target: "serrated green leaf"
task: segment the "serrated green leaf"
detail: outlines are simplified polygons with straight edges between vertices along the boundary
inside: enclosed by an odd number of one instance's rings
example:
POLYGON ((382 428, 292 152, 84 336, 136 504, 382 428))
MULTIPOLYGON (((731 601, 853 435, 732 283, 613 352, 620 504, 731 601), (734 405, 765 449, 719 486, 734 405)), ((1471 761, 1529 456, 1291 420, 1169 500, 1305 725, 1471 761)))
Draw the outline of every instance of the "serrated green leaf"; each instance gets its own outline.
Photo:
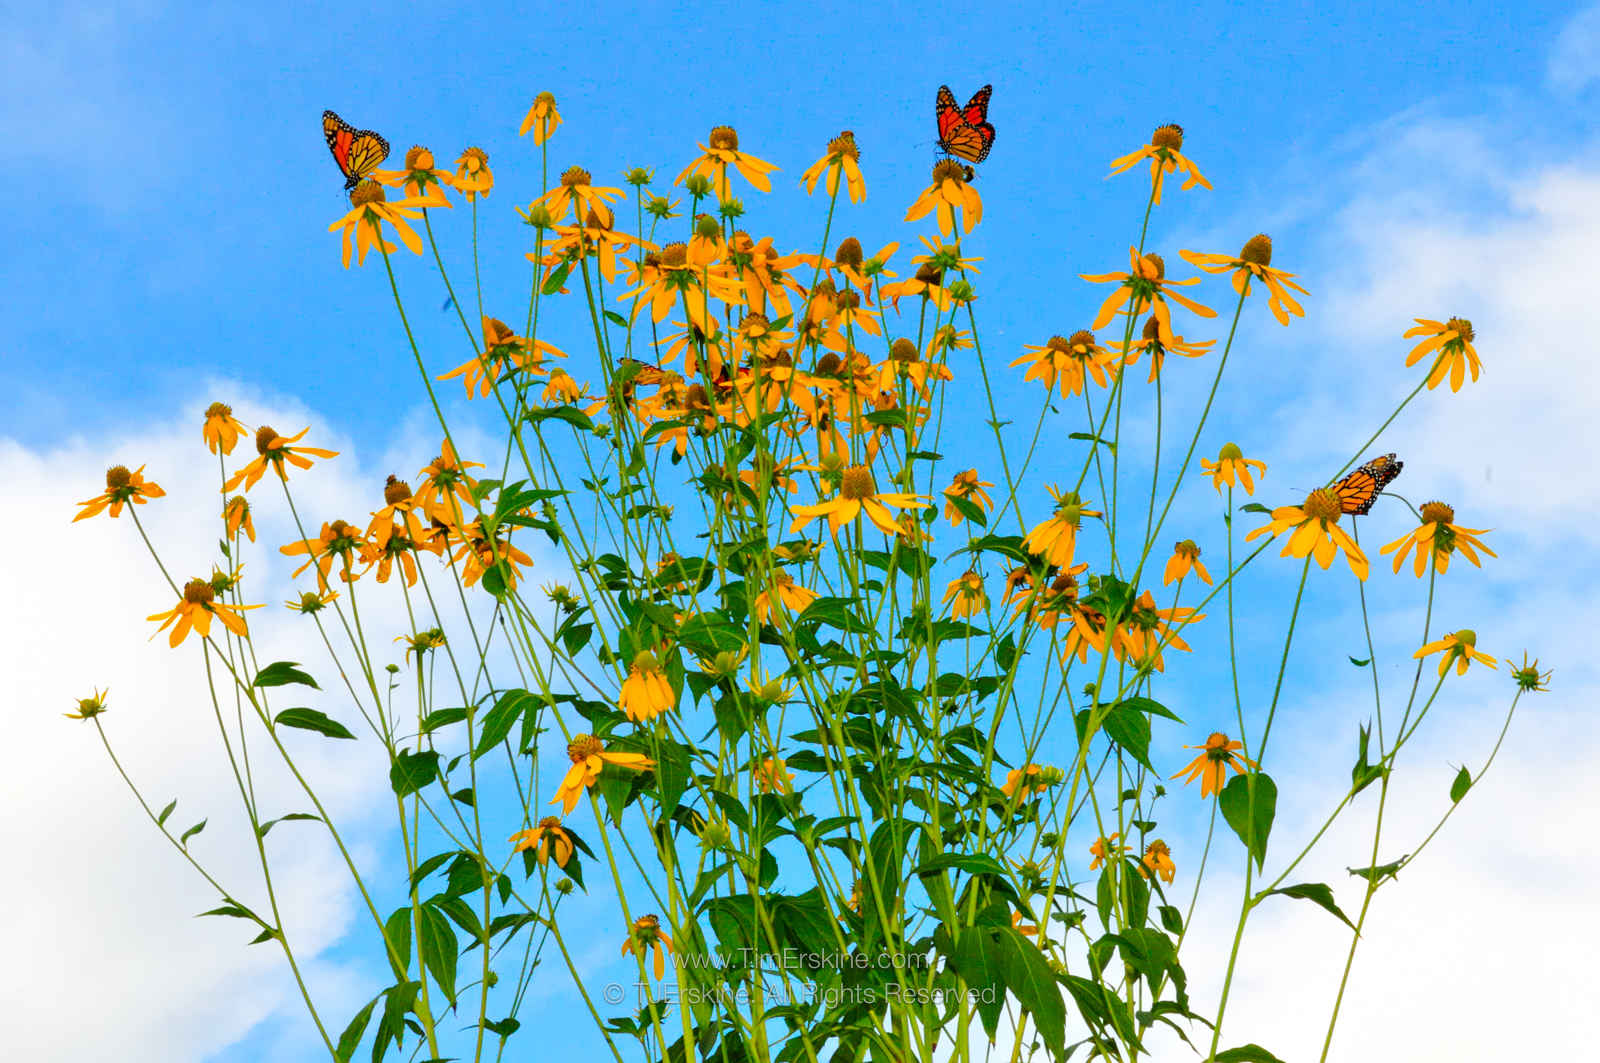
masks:
POLYGON ((1336 904, 1330 887, 1321 883, 1307 883, 1265 891, 1257 897, 1257 901, 1273 894, 1279 894, 1299 899, 1310 900, 1338 918, 1354 931, 1355 926, 1336 904))

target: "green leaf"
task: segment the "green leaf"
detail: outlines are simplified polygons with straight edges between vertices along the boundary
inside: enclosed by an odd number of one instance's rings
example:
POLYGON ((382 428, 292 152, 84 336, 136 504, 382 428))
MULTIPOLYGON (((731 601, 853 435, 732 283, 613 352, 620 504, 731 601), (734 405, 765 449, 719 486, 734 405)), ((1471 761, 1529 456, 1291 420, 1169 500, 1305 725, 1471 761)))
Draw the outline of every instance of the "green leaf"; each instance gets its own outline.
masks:
POLYGON ((185 846, 189 838, 201 832, 207 824, 208 820, 202 820, 184 832, 180 838, 180 845, 185 846))
POLYGON ((420 932, 418 940, 418 951, 423 965, 433 976, 453 1005, 456 997, 455 984, 458 956, 458 945, 454 931, 445 916, 435 907, 428 905, 420 908, 420 932))
POLYGON ((397 796, 405 796, 419 791, 437 778, 439 754, 433 751, 417 753, 401 750, 390 768, 390 778, 393 791, 397 796))
POLYGON ((1182 719, 1164 705, 1150 698, 1141 696, 1132 696, 1121 700, 1118 705, 1124 707, 1148 714, 1162 717, 1180 723, 1185 723, 1182 719))
POLYGON ((395 955, 391 957, 385 952, 396 978, 401 979, 406 977, 411 957, 412 927, 412 909, 408 906, 402 906, 394 911, 384 924, 384 934, 395 955))
POLYGON ((1007 871, 994 857, 983 854, 966 854, 946 853, 935 856, 919 865, 914 872, 919 875, 930 875, 949 868, 953 868, 975 874, 989 874, 1005 878, 1007 871))
POLYGON ((1068 438, 1077 440, 1088 441, 1104 447, 1114 452, 1116 449, 1116 444, 1110 441, 1104 440, 1094 434, 1085 432, 1075 432, 1069 433, 1068 438))
POLYGON ((1144 713, 1128 706, 1126 702, 1118 702, 1107 715, 1102 726, 1109 738, 1135 758, 1137 762, 1153 773, 1155 769, 1148 756, 1151 739, 1151 727, 1149 719, 1144 713))
POLYGON ((255 913, 225 897, 226 903, 216 908, 200 913, 195 917, 220 916, 248 919, 259 923, 263 922, 255 913))
POLYGON ((1181 935, 1183 931, 1182 916, 1178 908, 1170 905, 1162 905, 1159 909, 1159 917, 1164 928, 1171 933, 1181 935))
POLYGON ((1453 804, 1459 802, 1467 793, 1473 784, 1473 779, 1467 768, 1463 765, 1458 772, 1450 788, 1450 798, 1453 804))
POLYGON ((1241 512, 1245 512, 1266 514, 1270 514, 1271 510, 1267 507, 1259 503, 1251 502, 1240 507, 1241 512))
POLYGON ((531 423, 537 424, 549 419, 561 420, 583 431, 592 431, 594 427, 592 419, 580 409, 569 405, 553 407, 536 407, 529 410, 524 417, 531 423))
POLYGON ((296 684, 306 685, 316 689, 321 689, 311 676, 299 670, 296 662, 278 661, 270 664, 258 672, 252 682, 252 686, 259 688, 296 684))
POLYGON ((564 262, 552 272, 544 283, 541 290, 543 295, 555 295, 562 289, 571 272, 571 262, 564 262))
POLYGON ((1299 899, 1307 899, 1318 905, 1338 918, 1354 931, 1355 926, 1336 904, 1330 887, 1321 883, 1308 883, 1265 891, 1257 897, 1257 901, 1272 894, 1279 894, 1299 899))
POLYGON ((1363 659, 1358 659, 1353 656, 1348 656, 1348 658, 1353 665, 1359 668, 1368 666, 1371 662, 1371 658, 1363 659))
POLYGON ((321 817, 315 814, 307 813, 290 813, 278 818, 261 823, 257 832, 259 837, 265 837, 268 833, 277 823, 285 821, 304 820, 320 821, 321 817))
POLYGON ((969 990, 975 991, 974 997, 983 1025, 991 1040, 995 1037, 1005 1002, 1004 983, 1000 971, 998 950, 989 931, 980 927, 968 927, 963 931, 952 958, 953 963, 969 990))
POLYGON ((348 1063, 360 1042, 375 1006, 384 994, 380 993, 355 1015, 338 1039, 335 1051, 336 1059, 341 1063, 348 1063))
POLYGON ((1055 977, 1038 947, 1012 927, 1001 927, 994 940, 998 968, 1006 985, 1022 1006, 1032 1013, 1035 1024, 1048 1045, 1053 1046, 1058 1054, 1064 1050, 1065 1026, 1065 1008, 1055 977))
POLYGON ((626 319, 619 314, 613 311, 607 310, 603 314, 608 320, 617 325, 624 328, 628 328, 628 323, 626 319))
POLYGON ((1275 813, 1277 787, 1269 776, 1259 771, 1248 775, 1235 775, 1225 786, 1220 796, 1221 810, 1227 823, 1246 845, 1259 867, 1263 867, 1267 843, 1275 813))
POLYGON ((441 728, 465 720, 467 713, 466 708, 457 706, 438 709, 429 712, 423 719, 420 730, 422 734, 429 734, 441 728))
POLYGON ((313 731, 332 738, 353 740, 357 737, 342 724, 318 710, 302 707, 283 710, 274 719, 275 725, 313 731))
POLYGON ((490 752, 506 738, 524 712, 537 705, 537 698, 526 690, 517 689, 508 691, 499 698, 493 708, 483 717, 476 747, 473 754, 475 760, 490 752))
POLYGON ((1252 1043, 1217 1053, 1214 1058, 1219 1063, 1284 1063, 1277 1057, 1258 1045, 1252 1043))
POLYGON ((1404 866, 1410 854, 1406 854, 1396 861, 1385 864, 1362 868, 1351 868, 1347 869, 1352 875, 1364 878, 1375 886, 1387 879, 1396 877, 1399 869, 1404 866))
POLYGON ((1383 777, 1387 770, 1383 763, 1368 764, 1368 752, 1370 737, 1370 728, 1364 725, 1359 728, 1358 745, 1358 761, 1352 768, 1352 794, 1358 793, 1377 779, 1383 777))
POLYGON ((162 810, 157 819, 158 826, 162 826, 170 816, 175 809, 178 802, 175 798, 162 810))

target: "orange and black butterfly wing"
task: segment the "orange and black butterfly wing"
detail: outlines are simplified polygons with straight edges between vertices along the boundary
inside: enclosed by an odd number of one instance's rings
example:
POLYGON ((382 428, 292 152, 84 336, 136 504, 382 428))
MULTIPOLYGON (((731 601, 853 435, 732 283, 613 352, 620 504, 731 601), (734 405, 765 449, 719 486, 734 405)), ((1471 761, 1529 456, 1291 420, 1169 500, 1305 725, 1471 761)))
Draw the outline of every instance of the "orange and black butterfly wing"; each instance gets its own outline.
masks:
POLYGON ((1336 483, 1333 489, 1340 502, 1343 514, 1364 515, 1369 513, 1377 497, 1401 472, 1404 464, 1391 452, 1368 461, 1336 483))
POLYGON ((986 85, 975 94, 964 108, 958 107, 956 99, 948 86, 941 86, 936 97, 936 116, 939 133, 939 147, 948 154, 972 163, 981 163, 988 155, 995 138, 995 129, 987 120, 987 109, 993 86, 986 85))
POLYGON ((330 109, 323 112, 323 129, 327 145, 341 171, 346 178, 346 189, 353 189, 364 177, 375 169, 387 158, 390 149, 387 140, 371 130, 357 130, 330 109))
POLYGON ((946 146, 946 142, 952 131, 963 123, 961 110, 951 90, 946 86, 941 85, 936 96, 936 117, 939 141, 942 149, 946 146))

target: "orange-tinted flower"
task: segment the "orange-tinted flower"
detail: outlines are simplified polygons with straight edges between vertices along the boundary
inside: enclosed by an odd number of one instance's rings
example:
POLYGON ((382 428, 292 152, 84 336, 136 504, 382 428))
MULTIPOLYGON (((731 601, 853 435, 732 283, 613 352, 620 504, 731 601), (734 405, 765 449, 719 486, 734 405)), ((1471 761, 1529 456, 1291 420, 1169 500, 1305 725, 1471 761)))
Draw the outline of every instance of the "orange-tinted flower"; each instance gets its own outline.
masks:
POLYGON ((1119 286, 1105 299, 1090 327, 1097 330, 1109 325, 1119 311, 1135 316, 1149 310, 1156 319, 1158 335, 1162 342, 1170 345, 1178 342, 1171 326, 1168 298, 1204 318, 1215 318, 1216 312, 1175 291, 1174 287, 1198 284, 1199 278, 1181 281, 1166 278, 1164 261, 1160 255, 1140 253, 1130 245, 1130 271, 1095 275, 1079 275, 1090 283, 1115 283, 1119 286))
POLYGON ((1264 534, 1275 536, 1292 528, 1293 532, 1279 556, 1305 557, 1311 554, 1325 571, 1341 549, 1344 553, 1351 569, 1358 579, 1365 580, 1369 570, 1368 560, 1353 539, 1338 524, 1343 510, 1335 494, 1327 488, 1318 488, 1310 493, 1303 505, 1278 507, 1272 510, 1270 522, 1255 529, 1246 536, 1246 542, 1251 541, 1264 534))
POLYGON ((1427 319, 1414 319, 1418 324, 1403 335, 1407 338, 1426 336, 1409 354, 1405 364, 1411 367, 1431 352, 1440 352, 1429 371, 1427 386, 1432 390, 1448 376, 1453 393, 1459 391, 1469 370, 1472 379, 1475 383, 1481 372, 1481 362, 1474 346, 1475 332, 1469 320, 1453 316, 1446 323, 1427 319))
POLYGON ((231 540, 237 537, 241 530, 246 534, 251 542, 255 541, 255 531, 249 501, 243 495, 235 495, 226 500, 222 514, 225 524, 227 537, 231 540))
POLYGON ((802 612, 817 598, 816 592, 797 584, 789 574, 780 568, 773 571, 771 587, 762 591, 755 600, 754 607, 758 619, 763 623, 767 623, 774 601, 785 613, 802 612))
POLYGON ((981 576, 975 570, 968 570, 966 573, 949 582, 942 601, 951 605, 951 614, 954 619, 964 619, 982 612, 989 605, 981 576))
POLYGON ((1269 292, 1269 308, 1279 323, 1287 326, 1289 315, 1304 316, 1303 310, 1287 289, 1291 289, 1303 295, 1310 294, 1293 280, 1296 275, 1271 267, 1272 241, 1266 234, 1258 234, 1247 241, 1237 256, 1180 251, 1181 255, 1192 264, 1210 273, 1232 272, 1234 290, 1243 296, 1246 292, 1246 286, 1251 278, 1259 279, 1269 292))
POLYGON ((1494 669, 1498 667, 1492 657, 1477 650, 1476 645, 1476 632, 1470 629, 1460 629, 1441 639, 1424 645, 1413 654, 1414 659, 1421 659, 1434 653, 1442 653, 1438 671, 1439 676, 1443 677, 1451 664, 1455 663, 1458 676, 1465 674, 1470 664, 1475 661, 1494 669))
POLYGON ((655 978, 661 979, 665 974, 665 961, 663 950, 669 954, 675 951, 670 937, 660 928, 659 919, 655 914, 641 916, 635 920, 628 936, 621 949, 621 955, 635 954, 641 958, 653 952, 655 978))
POLYGON ((452 206, 444 192, 446 188, 454 187, 456 178, 448 171, 436 168, 434 154, 423 146, 413 146, 405 155, 405 168, 397 171, 375 170, 369 176, 384 186, 401 188, 408 200, 415 201, 413 205, 423 208, 452 206))
POLYGON ((476 482, 465 470, 474 467, 484 467, 480 462, 460 461, 448 437, 442 442, 440 455, 420 471, 421 482, 416 494, 429 518, 450 523, 460 523, 463 514, 476 508, 473 492, 476 482))
POLYGON ((397 252, 398 246, 387 241, 383 233, 383 224, 388 223, 406 246, 415 253, 422 254, 422 239, 407 222, 422 216, 418 208, 433 205, 427 200, 405 199, 388 204, 382 186, 371 180, 364 180, 350 194, 351 210, 329 226, 329 231, 342 231, 342 264, 348 269, 353 249, 357 251, 357 264, 363 264, 368 251, 375 248, 385 255, 397 252))
POLYGON ((1038 779, 1045 769, 1037 764, 1030 763, 1021 768, 1009 770, 1000 791, 1008 798, 1019 795, 1023 798, 1046 792, 1049 788, 1049 784, 1038 779))
POLYGON ((955 232, 958 211, 963 230, 969 234, 982 219, 982 202, 978 193, 965 179, 965 168, 951 159, 942 159, 934 165, 930 184, 907 212, 904 220, 908 222, 917 220, 934 211, 940 233, 947 238, 955 232))
POLYGON ((224 455, 230 454, 241 435, 246 434, 248 430, 233 416, 231 407, 221 402, 213 402, 205 412, 205 422, 203 426, 203 437, 210 451, 215 455, 219 450, 224 455))
POLYGON ((242 483, 248 492, 262 477, 270 465, 283 481, 287 481, 286 463, 301 469, 309 469, 312 465, 311 457, 329 458, 337 456, 337 452, 314 447, 292 446, 309 431, 309 427, 291 437, 280 436, 275 429, 264 425, 257 429, 255 440, 258 456, 228 479, 222 488, 224 492, 232 491, 242 483))
MULTIPOLYGON (((1115 341, 1109 345, 1121 355, 1121 366, 1128 368, 1136 365, 1142 355, 1147 352, 1151 355, 1151 365, 1147 383, 1153 383, 1158 379, 1167 355, 1174 354, 1188 358, 1198 358, 1208 353, 1217 340, 1188 342, 1180 335, 1173 336, 1171 343, 1164 342, 1160 334, 1160 321, 1152 314, 1146 321, 1139 339, 1125 345, 1115 341)), ((1117 365, 1114 358, 1111 365, 1117 365)))
POLYGON ((136 505, 144 504, 146 499, 164 497, 165 491, 152 481, 146 481, 141 474, 145 466, 141 465, 137 470, 129 471, 126 466, 116 465, 106 471, 106 491, 101 495, 78 504, 86 508, 73 518, 73 522, 89 518, 109 509, 111 518, 119 517, 123 506, 130 502, 136 505))
POLYGON ((1247 493, 1253 496, 1254 482, 1251 472, 1253 466, 1257 471, 1257 475, 1264 476, 1267 466, 1259 460, 1244 458, 1241 449, 1231 442, 1223 445, 1215 463, 1201 458, 1201 470, 1212 477, 1215 489, 1220 493, 1224 482, 1231 487, 1237 484, 1243 486, 1247 493))
POLYGON ((516 843, 513 852, 534 850, 540 863, 545 865, 552 854, 558 866, 565 867, 573 856, 574 846, 571 836, 562 826, 559 817, 549 816, 541 819, 535 827, 512 834, 507 841, 516 843))
POLYGON ((619 706, 631 721, 648 721, 673 708, 676 702, 676 697, 660 661, 654 653, 646 650, 636 654, 629 666, 629 673, 622 685, 619 698, 619 706))
POLYGON ((534 135, 535 146, 543 145, 551 137, 562 122, 562 118, 557 108, 556 99, 552 93, 547 91, 538 93, 519 128, 519 136, 532 131, 534 135))
POLYGON ((1034 527, 1023 540, 1024 548, 1045 559, 1047 563, 1064 568, 1070 567, 1074 558, 1076 533, 1084 517, 1100 517, 1102 512, 1088 509, 1076 491, 1062 492, 1051 484, 1047 489, 1055 500, 1055 510, 1052 516, 1034 527))
POLYGON ((1169 846, 1162 839, 1156 839, 1150 842, 1141 861, 1140 874, 1147 878, 1151 872, 1157 873, 1163 882, 1170 884, 1175 880, 1176 864, 1172 861, 1169 846))
POLYGON ((777 170, 777 166, 740 151, 738 134, 732 127, 718 126, 711 131, 708 145, 700 145, 703 154, 694 160, 678 176, 674 183, 683 184, 691 175, 711 180, 718 202, 727 202, 730 198, 729 167, 734 168, 753 186, 764 192, 771 192, 771 186, 768 174, 777 170))
POLYGON ((494 176, 489 167, 487 153, 476 147, 467 147, 456 161, 455 187, 465 193, 470 202, 480 195, 487 197, 494 185, 494 176))
POLYGON ((242 639, 248 637, 246 623, 236 610, 260 608, 260 604, 236 606, 216 600, 216 593, 210 581, 195 579, 186 584, 179 602, 173 609, 146 617, 151 621, 163 621, 156 634, 172 626, 172 631, 169 637, 169 646, 176 647, 185 639, 192 628, 203 637, 208 637, 212 617, 219 619, 226 628, 242 639))
POLYGON ((793 793, 794 773, 787 770, 786 762, 782 758, 766 757, 753 770, 753 776, 756 786, 764 793, 793 793))
POLYGON ((319 589, 328 589, 328 576, 334 563, 339 561, 341 580, 352 583, 359 575, 353 571, 355 564, 362 560, 363 550, 367 543, 366 536, 359 527, 340 520, 323 523, 318 537, 313 540, 302 540, 279 547, 284 556, 306 555, 308 560, 292 573, 295 578, 315 563, 317 569, 319 589))
POLYGON ((1450 558, 1459 549, 1475 567, 1482 567, 1476 552, 1480 550, 1492 557, 1498 556, 1477 538, 1489 530, 1464 528, 1454 524, 1455 513, 1453 508, 1442 502, 1432 501, 1422 504, 1421 511, 1422 523, 1419 527, 1381 548, 1380 554, 1396 552, 1393 564, 1394 572, 1398 573, 1408 553, 1415 551, 1414 572, 1419 579, 1426 569, 1430 555, 1437 573, 1444 574, 1447 570, 1450 558))
POLYGON ((1163 583, 1164 587, 1185 577, 1192 568, 1207 585, 1212 585, 1212 579, 1203 563, 1199 561, 1201 550, 1192 540, 1182 540, 1175 545, 1173 557, 1168 561, 1164 572, 1163 583))
POLYGON ((865 199, 865 184, 859 165, 860 151, 855 141, 853 132, 847 130, 842 132, 827 144, 827 152, 802 174, 802 180, 809 194, 813 194, 820 179, 826 174, 826 192, 831 197, 836 195, 842 175, 847 181, 851 202, 860 203, 865 199))
POLYGON ((1181 189, 1188 190, 1197 184, 1208 189, 1212 187, 1193 162, 1181 153, 1184 135, 1182 127, 1175 124, 1168 124, 1157 128, 1151 136, 1150 142, 1134 152, 1113 160, 1109 177, 1128 171, 1146 158, 1150 159, 1153 203, 1160 205, 1164 175, 1181 172, 1187 176, 1181 189))
POLYGON ((84 720, 91 719, 106 711, 106 699, 109 693, 109 688, 105 691, 94 690, 91 697, 76 700, 77 712, 63 714, 66 718, 84 720))
POLYGON ((993 510, 993 498, 983 489, 994 486, 993 482, 979 481, 977 468, 973 468, 955 475, 950 486, 943 491, 946 501, 944 514, 953 527, 959 525, 965 517, 952 500, 958 499, 970 502, 984 512, 993 510))
POLYGON ((813 505, 793 505, 788 508, 795 516, 790 532, 798 531, 819 517, 827 517, 832 531, 836 535, 839 529, 862 513, 885 535, 898 535, 899 528, 889 507, 904 509, 922 509, 928 505, 920 495, 905 493, 881 493, 877 491, 871 470, 866 465, 851 465, 841 475, 839 493, 832 498, 813 505))
POLYGON ((1211 734, 1203 745, 1183 747, 1203 750, 1186 767, 1173 775, 1174 779, 1182 777, 1185 785, 1200 777, 1202 799, 1215 793, 1220 794, 1226 781, 1226 770, 1230 765, 1238 773, 1246 773, 1247 765, 1254 768, 1255 762, 1235 754, 1244 747, 1241 742, 1231 739, 1224 733, 1217 732, 1211 734))
POLYGON ((606 751, 601 740, 589 734, 576 734, 568 744, 567 751, 572 764, 550 804, 563 804, 563 814, 570 814, 582 793, 598 779, 603 768, 607 764, 635 771, 647 770, 654 767, 654 761, 642 754, 606 751))
POLYGON ((1098 870, 1106 860, 1114 860, 1124 854, 1127 847, 1116 844, 1121 832, 1115 832, 1108 837, 1097 838, 1091 845, 1090 852, 1093 858, 1089 867, 1090 871, 1098 870))
POLYGON ((1010 367, 1031 363, 1023 381, 1040 380, 1047 389, 1058 386, 1061 397, 1065 399, 1083 392, 1086 376, 1091 376, 1100 387, 1108 386, 1108 352, 1098 344, 1093 331, 1079 330, 1066 339, 1058 335, 1050 338, 1044 346, 1024 345, 1025 354, 1012 362, 1010 367))
POLYGON ((562 172, 557 186, 544 194, 535 204, 542 203, 549 212, 552 222, 561 222, 572 211, 575 217, 582 218, 591 210, 602 226, 609 227, 613 224, 614 214, 609 201, 621 199, 624 195, 622 188, 606 186, 592 186, 592 173, 578 166, 573 166, 562 172))

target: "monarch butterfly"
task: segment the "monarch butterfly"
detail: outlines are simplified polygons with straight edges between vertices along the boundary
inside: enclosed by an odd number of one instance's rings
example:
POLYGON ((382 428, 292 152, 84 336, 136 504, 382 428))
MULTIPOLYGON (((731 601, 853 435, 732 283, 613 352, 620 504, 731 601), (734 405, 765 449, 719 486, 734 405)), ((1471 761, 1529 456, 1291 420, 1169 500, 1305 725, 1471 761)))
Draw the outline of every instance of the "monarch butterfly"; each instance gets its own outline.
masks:
POLYGON ((1392 452, 1369 460, 1334 484, 1333 490, 1341 505, 1343 514, 1364 515, 1368 514, 1378 495, 1401 473, 1404 463, 1396 459, 1396 454, 1392 452))
POLYGON ((323 112, 323 129, 327 145, 341 171, 346 177, 345 188, 353 190, 362 179, 378 167, 387 157, 390 150, 388 142, 380 135, 370 130, 357 130, 330 109, 323 112))
POLYGON ((970 99, 964 108, 958 107, 956 99, 949 87, 941 85, 936 96, 936 115, 939 148, 947 154, 972 163, 982 163, 990 153, 996 134, 994 127, 987 120, 987 110, 992 91, 992 85, 985 85, 970 99))

